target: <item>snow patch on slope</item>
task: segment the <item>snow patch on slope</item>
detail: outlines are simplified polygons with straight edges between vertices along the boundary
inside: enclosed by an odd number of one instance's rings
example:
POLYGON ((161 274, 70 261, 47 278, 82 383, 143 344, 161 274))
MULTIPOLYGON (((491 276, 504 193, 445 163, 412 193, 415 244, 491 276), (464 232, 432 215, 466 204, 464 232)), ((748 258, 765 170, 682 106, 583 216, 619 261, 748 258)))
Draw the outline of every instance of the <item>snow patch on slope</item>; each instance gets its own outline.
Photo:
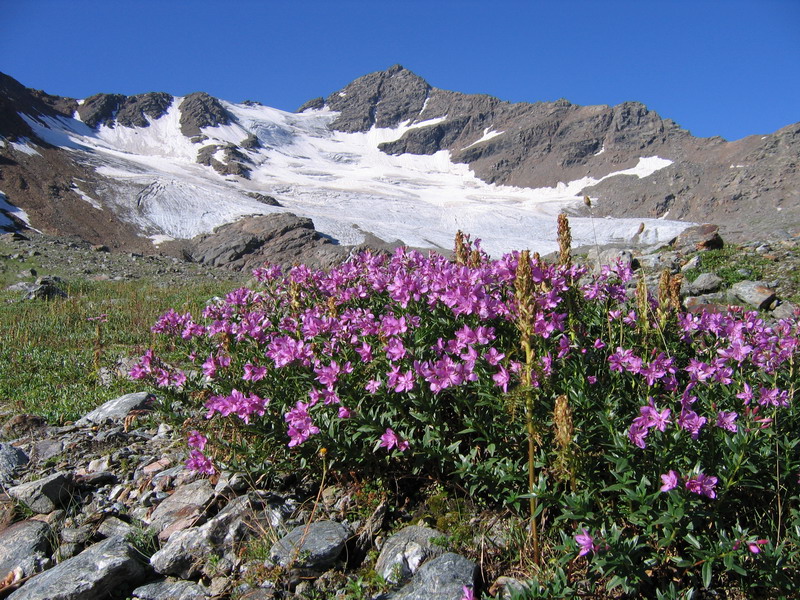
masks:
MULTIPOLYGON (((263 106, 222 103, 236 120, 228 125, 202 129, 208 140, 195 145, 180 132, 179 98, 161 118, 151 120, 147 128, 103 127, 96 131, 72 119, 52 119, 35 131, 70 147, 90 149, 98 172, 123 184, 109 200, 124 218, 139 225, 155 242, 170 238, 189 238, 246 215, 288 212, 312 218, 317 229, 344 244, 362 243, 365 230, 389 241, 397 239, 414 246, 449 248, 458 228, 484 240, 484 247, 493 255, 524 247, 547 253, 557 248, 555 237, 557 214, 580 203, 582 189, 617 175, 645 177, 672 163, 659 157, 642 157, 636 166, 598 179, 587 177, 550 188, 531 189, 489 184, 477 178, 467 164, 454 163, 448 150, 429 155, 389 155, 379 150, 379 144, 396 140, 411 129, 435 125, 447 117, 354 133, 332 131, 327 127, 339 114, 327 108, 290 113, 263 106), (260 148, 244 151, 250 160, 250 180, 222 176, 210 168, 195 163, 198 149, 209 144, 238 144, 251 134, 257 136, 260 148), (275 196, 283 206, 273 208, 246 195, 253 192, 275 196)), ((594 244, 596 231, 598 243, 631 239, 643 221, 654 241, 668 241, 689 224, 655 219, 595 220, 594 229, 589 219, 572 218, 573 236, 576 245, 594 244)), ((484 131, 483 141, 503 132, 484 131)))
POLYGON ((494 131, 489 128, 485 128, 482 137, 461 149, 462 151, 481 143, 487 141, 506 132, 500 131, 494 131))
POLYGON ((6 196, 3 192, 0 192, 0 227, 15 229, 17 226, 5 213, 17 218, 26 224, 26 226, 31 227, 30 221, 26 212, 22 209, 9 203, 6 196))

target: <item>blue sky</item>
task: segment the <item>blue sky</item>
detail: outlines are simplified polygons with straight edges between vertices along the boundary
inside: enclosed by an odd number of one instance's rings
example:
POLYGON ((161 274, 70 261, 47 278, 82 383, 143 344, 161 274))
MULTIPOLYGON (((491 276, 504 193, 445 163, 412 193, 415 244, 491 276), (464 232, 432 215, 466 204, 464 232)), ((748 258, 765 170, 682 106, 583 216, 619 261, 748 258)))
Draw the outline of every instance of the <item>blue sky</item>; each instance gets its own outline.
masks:
POLYGON ((159 0, 0 0, 0 69, 29 87, 78 98, 101 92, 132 94, 158 90, 180 95, 200 90, 230 101, 255 100, 280 109, 293 110, 312 97, 329 95, 359 76, 400 63, 439 88, 492 95, 507 101, 552 101, 563 97, 576 104, 613 104, 636 99, 699 136, 721 135, 730 140, 753 134, 769 133, 800 120, 800 0, 618 0, 483 0, 303 0, 159 0))

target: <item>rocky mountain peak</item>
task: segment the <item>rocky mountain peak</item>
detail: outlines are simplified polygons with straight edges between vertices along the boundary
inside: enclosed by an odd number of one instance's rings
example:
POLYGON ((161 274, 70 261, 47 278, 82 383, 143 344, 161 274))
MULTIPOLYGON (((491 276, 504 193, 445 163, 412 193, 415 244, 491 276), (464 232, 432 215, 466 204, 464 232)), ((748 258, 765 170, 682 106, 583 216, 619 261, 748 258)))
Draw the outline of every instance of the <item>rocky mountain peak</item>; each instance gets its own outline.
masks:
POLYGON ((384 71, 379 71, 360 77, 341 90, 332 94, 326 99, 325 104, 332 110, 340 112, 338 119, 331 124, 331 128, 346 132, 366 131, 373 127, 394 127, 405 121, 412 120, 420 115, 432 88, 425 80, 400 65, 395 65, 384 71))
POLYGON ((222 105, 219 100, 204 92, 195 92, 186 96, 179 107, 181 114, 180 121, 181 131, 186 137, 200 136, 202 128, 230 124, 234 119, 222 105))
POLYGON ((115 116, 126 97, 120 94, 106 94, 102 93, 87 97, 84 101, 78 108, 77 112, 83 122, 93 128, 103 125, 110 126, 114 125, 115 116))
POLYGON ((30 128, 21 117, 19 113, 25 114, 35 118, 39 116, 71 116, 78 103, 73 99, 50 95, 40 90, 34 90, 26 88, 10 76, 0 73, 0 134, 12 141, 22 137, 30 137, 32 133, 30 128))

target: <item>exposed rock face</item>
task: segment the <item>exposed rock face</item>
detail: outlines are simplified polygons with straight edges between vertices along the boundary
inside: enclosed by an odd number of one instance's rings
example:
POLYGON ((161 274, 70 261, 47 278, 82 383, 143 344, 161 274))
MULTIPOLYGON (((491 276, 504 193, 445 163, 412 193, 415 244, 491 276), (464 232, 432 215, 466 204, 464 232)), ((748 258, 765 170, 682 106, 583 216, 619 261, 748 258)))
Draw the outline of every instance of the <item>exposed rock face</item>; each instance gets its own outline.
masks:
POLYGON ((273 562, 285 567, 295 566, 315 570, 324 570, 334 564, 343 550, 346 542, 351 533, 344 525, 331 521, 318 521, 307 526, 299 525, 288 534, 275 543, 270 552, 270 557, 273 562))
POLYGON ((180 122, 182 134, 189 137, 201 135, 201 128, 231 124, 232 118, 217 99, 204 92, 196 92, 186 96, 179 107, 181 114, 180 122))
POLYGON ((116 116, 117 123, 126 127, 147 127, 150 123, 146 117, 153 119, 157 119, 164 115, 172 104, 173 100, 172 96, 163 92, 157 92, 131 96, 125 99, 120 108, 116 116))
POLYGON ((320 109, 324 107, 325 103, 325 99, 322 97, 318 97, 310 100, 306 102, 298 108, 296 112, 301 113, 307 110, 320 109))
POLYGON ((237 175, 248 179, 250 170, 246 163, 252 162, 237 146, 230 144, 223 146, 212 144, 201 148, 198 152, 197 159, 198 164, 202 164, 213 168, 219 173, 223 175, 237 175), (217 155, 221 150, 223 160, 218 160, 217 155))
POLYGON ((674 163, 646 178, 615 176, 585 190, 597 199, 594 209, 595 215, 659 217, 726 224, 726 233, 734 239, 781 228, 800 228, 800 170, 796 167, 800 148, 800 124, 790 125, 768 136, 752 136, 731 143, 719 138, 698 138, 635 101, 613 106, 578 106, 565 101, 510 104, 488 96, 463 94, 435 88, 397 64, 387 70, 363 76, 326 99, 326 106, 341 113, 331 127, 341 131, 365 131, 373 127, 394 127, 404 122, 424 125, 407 131, 400 139, 380 146, 389 154, 429 154, 448 149, 454 161, 468 163, 477 176, 490 183, 536 187, 550 186, 588 176, 598 179, 614 172, 635 166, 640 158, 657 156, 674 163), (428 127, 423 122, 435 119, 428 127))
POLYGON ((77 111, 83 122, 93 128, 102 125, 113 126, 114 122, 114 117, 125 99, 125 96, 117 94, 98 94, 85 99, 83 103, 77 111))
POLYGON ((213 233, 193 239, 189 252, 193 260, 214 266, 225 266, 239 270, 256 268, 267 262, 286 265, 301 261, 313 268, 323 268, 332 266, 347 256, 347 249, 335 245, 315 231, 311 219, 297 217, 289 212, 271 215, 250 217, 219 228, 213 233))
POLYGON ((110 538, 95 545, 78 555, 38 575, 10 595, 8 599, 21 600, 92 600, 104 597, 120 597, 119 590, 130 589, 145 578, 146 572, 135 549, 120 538, 110 538))
POLYGON ((431 87, 421 78, 399 65, 395 65, 386 71, 373 73, 362 77, 327 98, 326 103, 332 110, 341 112, 339 118, 332 123, 332 128, 347 132, 366 131, 373 126, 382 127, 393 127, 420 114, 430 91, 431 87))

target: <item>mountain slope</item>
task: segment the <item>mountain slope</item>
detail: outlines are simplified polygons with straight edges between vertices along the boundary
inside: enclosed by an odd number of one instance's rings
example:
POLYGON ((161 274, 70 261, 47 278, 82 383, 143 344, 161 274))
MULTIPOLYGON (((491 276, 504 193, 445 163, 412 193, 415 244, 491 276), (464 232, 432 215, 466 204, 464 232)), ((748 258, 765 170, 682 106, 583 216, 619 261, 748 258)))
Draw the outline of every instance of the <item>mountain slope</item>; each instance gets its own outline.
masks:
POLYGON ((243 217, 291 212, 312 219, 317 230, 342 244, 359 244, 368 232, 387 240, 399 239, 413 246, 448 248, 457 228, 474 233, 493 254, 527 246, 546 253, 554 248, 554 220, 560 210, 580 211, 584 192, 592 195, 597 213, 626 217, 613 220, 572 219, 576 244, 631 239, 645 222, 640 240, 654 242, 671 238, 686 225, 663 218, 719 222, 733 230, 745 223, 767 230, 794 227, 798 224, 797 171, 798 126, 790 126, 773 135, 727 143, 718 138, 698 139, 635 102, 613 107, 579 107, 566 102, 510 104, 490 97, 439 90, 400 66, 362 77, 324 99, 311 100, 297 113, 288 113, 253 103, 233 104, 199 92, 180 98, 161 92, 129 96, 102 93, 82 100, 61 98, 26 88, 8 76, 0 75, 0 188, 6 200, 0 206, 6 228, 22 224, 53 233, 66 233, 119 248, 153 251, 165 241, 190 239, 243 217))

